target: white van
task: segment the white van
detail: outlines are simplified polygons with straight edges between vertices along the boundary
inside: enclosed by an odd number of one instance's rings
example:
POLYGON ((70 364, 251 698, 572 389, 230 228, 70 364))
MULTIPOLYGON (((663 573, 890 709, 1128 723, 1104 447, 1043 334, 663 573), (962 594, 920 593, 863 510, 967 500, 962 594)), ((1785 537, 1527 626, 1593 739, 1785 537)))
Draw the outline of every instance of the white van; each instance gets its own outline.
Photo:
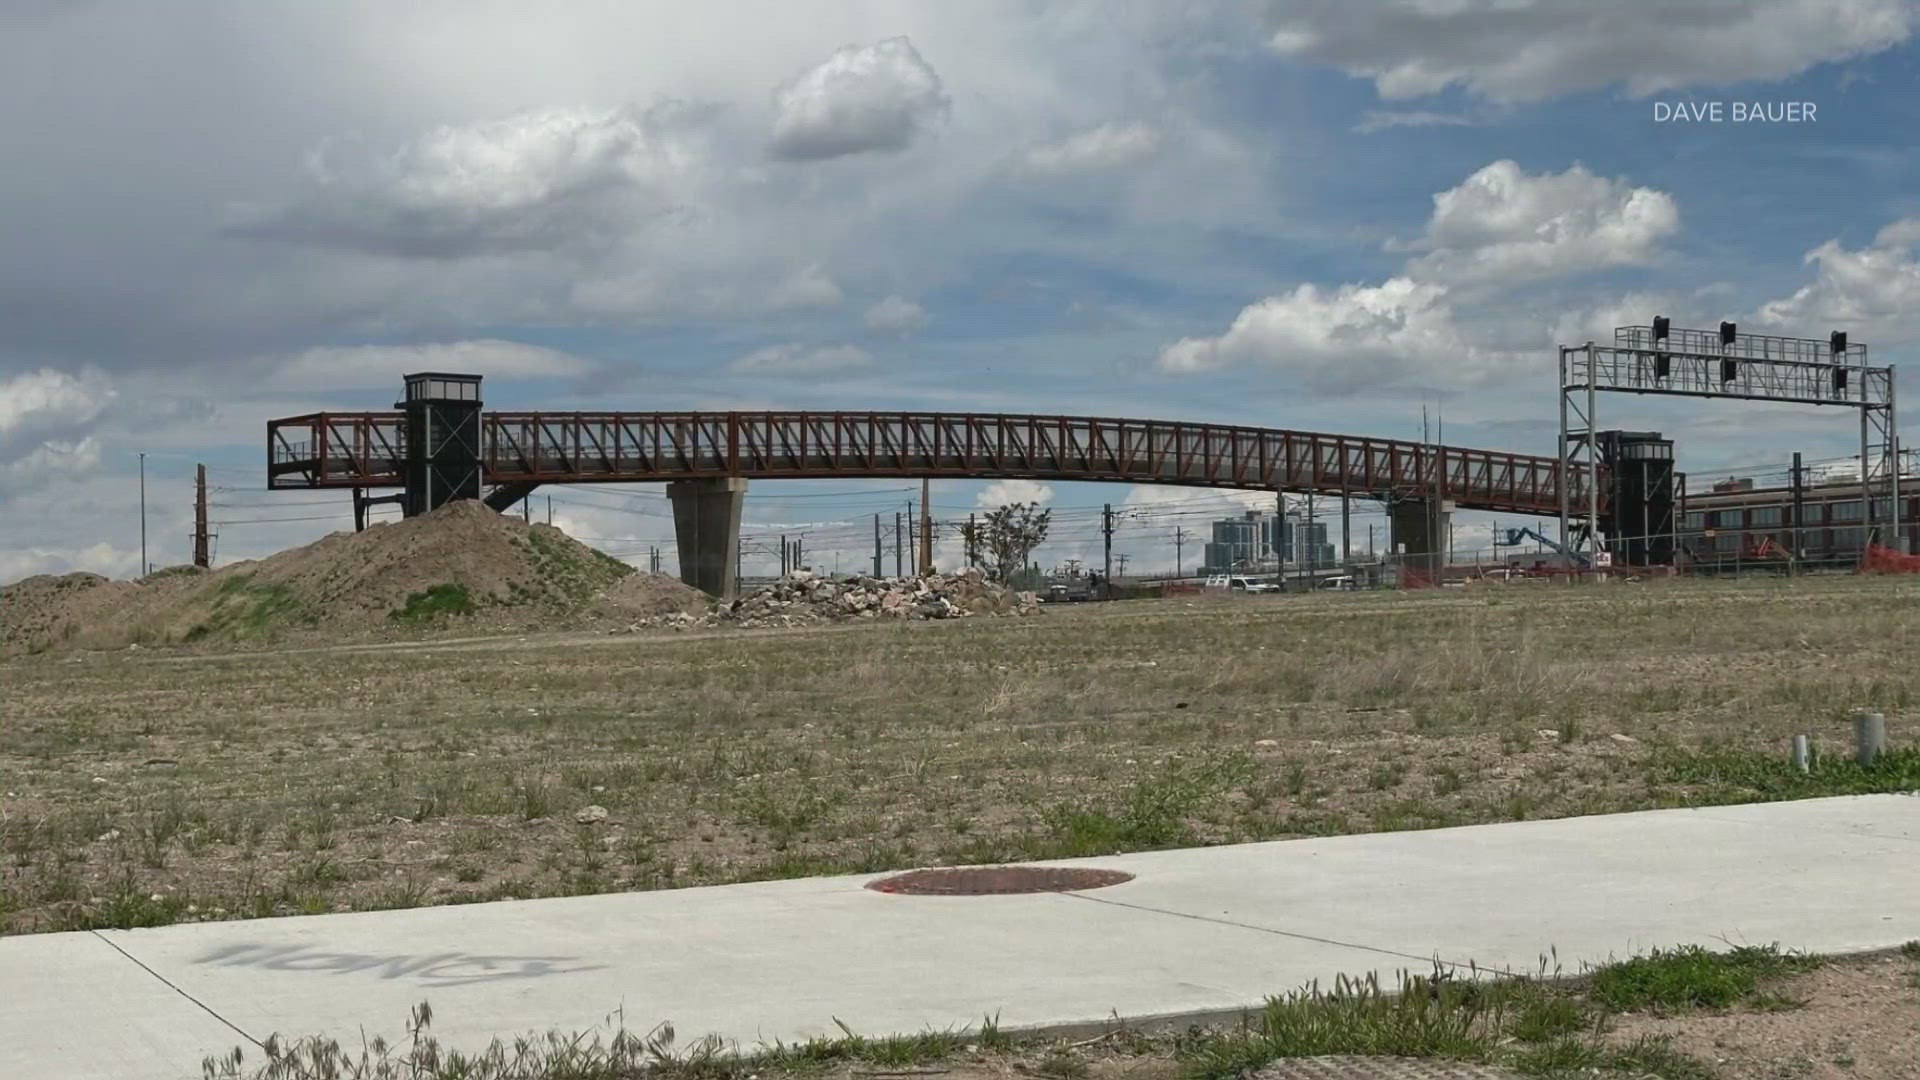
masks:
POLYGON ((1357 590, 1358 586, 1354 578, 1348 575, 1342 575, 1323 579, 1317 587, 1322 590, 1335 591, 1352 591, 1357 590))

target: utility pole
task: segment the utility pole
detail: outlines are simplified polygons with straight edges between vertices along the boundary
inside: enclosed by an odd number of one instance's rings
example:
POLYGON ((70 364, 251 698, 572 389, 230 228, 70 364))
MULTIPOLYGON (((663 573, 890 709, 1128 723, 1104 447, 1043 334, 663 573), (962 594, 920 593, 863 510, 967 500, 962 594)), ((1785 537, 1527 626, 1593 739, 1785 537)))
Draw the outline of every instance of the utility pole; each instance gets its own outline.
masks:
POLYGON ((918 567, 918 531, 916 517, 916 502, 910 498, 907 502, 906 530, 905 539, 916 544, 916 558, 905 565, 918 567))
MULTIPOLYGON (((1175 534, 1176 554, 1176 578, 1182 577, 1182 551, 1184 539, 1183 529, 1177 525, 1175 534)), ((1276 547, 1276 561, 1278 558, 1278 551, 1276 547)))
POLYGON ((874 519, 873 577, 884 577, 882 557, 882 548, 880 515, 876 512, 874 519))
POLYGON ((1343 488, 1341 496, 1342 558, 1343 572, 1350 567, 1352 562, 1350 538, 1351 534, 1350 523, 1350 494, 1343 476, 1343 488))
POLYGON ((195 526, 193 541, 193 565, 200 568, 210 568, 210 550, 208 532, 208 513, 206 479, 206 467, 201 464, 196 467, 195 526))
POLYGON ((551 496, 546 496, 546 524, 551 526, 553 518, 552 507, 553 505, 551 496))
POLYGON ((900 512, 896 511, 895 516, 894 542, 895 558, 895 578, 904 577, 904 564, 902 522, 900 512))
POLYGON ((1803 483, 1802 454, 1797 451, 1793 453, 1791 482, 1792 486, 1792 550, 1795 558, 1790 562, 1790 572, 1804 555, 1801 527, 1803 523, 1803 483))
POLYGON ((787 577, 790 571, 788 539, 783 533, 779 538, 780 546, 780 572, 782 577, 787 577))
POLYGON ((1317 570, 1318 549, 1319 545, 1314 528, 1316 514, 1315 503, 1315 493, 1310 490, 1307 495, 1306 539, 1308 548, 1307 563, 1307 578, 1310 586, 1317 570))
POLYGON ((1369 522, 1368 528, 1369 532, 1368 539, 1368 553, 1369 561, 1373 561, 1375 557, 1375 526, 1369 522))
POLYGON ((143 577, 149 572, 146 531, 146 508, 144 488, 144 461, 146 454, 142 451, 139 455, 139 483, 141 554, 140 573, 136 576, 143 577))
POLYGON ((1287 522, 1284 492, 1276 491, 1275 545, 1276 581, 1284 587, 1286 578, 1286 555, 1293 545, 1287 522))
POLYGON ((923 477, 921 494, 920 547, 919 571, 922 576, 929 575, 933 572, 933 549, 930 494, 930 478, 923 477))
POLYGON ((1111 503, 1103 505, 1102 527, 1104 540, 1104 566, 1101 585, 1103 598, 1110 596, 1111 586, 1113 517, 1111 503))
POLYGON ((967 549, 967 561, 970 568, 977 566, 979 554, 978 547, 979 535, 976 514, 969 512, 966 541, 967 549))
POLYGON ((1118 573, 1124 578, 1129 557, 1128 553, 1121 553, 1116 557, 1118 562, 1118 573))
MULTIPOLYGON (((1443 411, 1436 402, 1435 413, 1434 458, 1434 493, 1430 501, 1429 548, 1442 542, 1439 525, 1444 515, 1445 481, 1444 420, 1443 411)), ((1452 555, 1451 527, 1450 518, 1445 541, 1447 545, 1446 560, 1432 566, 1432 584, 1438 585, 1452 555)), ((1598 544, 1597 531, 1593 543, 1598 544)))

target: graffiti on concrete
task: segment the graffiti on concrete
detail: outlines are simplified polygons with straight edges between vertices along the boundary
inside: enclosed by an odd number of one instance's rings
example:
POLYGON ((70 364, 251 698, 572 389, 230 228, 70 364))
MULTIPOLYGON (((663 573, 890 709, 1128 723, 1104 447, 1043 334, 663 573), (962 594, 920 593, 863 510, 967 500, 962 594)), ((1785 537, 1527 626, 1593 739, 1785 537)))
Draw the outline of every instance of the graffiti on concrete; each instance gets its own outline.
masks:
POLYGON ((215 949, 195 959, 198 964, 251 967, 275 971, 326 973, 339 975, 370 974, 383 979, 410 979, 433 986, 453 986, 502 980, 536 978, 598 969, 605 965, 581 963, 574 957, 479 954, 456 951, 413 954, 375 954, 334 951, 304 946, 276 946, 253 944, 236 944, 215 949))

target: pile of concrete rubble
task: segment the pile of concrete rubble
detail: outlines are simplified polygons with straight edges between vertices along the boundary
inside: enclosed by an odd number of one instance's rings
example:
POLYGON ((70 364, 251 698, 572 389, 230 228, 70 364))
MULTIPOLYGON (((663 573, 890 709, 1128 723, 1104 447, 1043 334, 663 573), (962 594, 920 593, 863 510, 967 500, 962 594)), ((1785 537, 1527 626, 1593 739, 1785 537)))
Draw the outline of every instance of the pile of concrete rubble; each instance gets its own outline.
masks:
POLYGON ((1012 592, 989 580, 977 568, 950 575, 935 574, 917 578, 878 578, 863 576, 838 581, 800 569, 771 585, 749 592, 731 603, 717 603, 704 613, 675 612, 643 619, 625 628, 629 631, 660 627, 690 629, 730 626, 744 628, 782 627, 870 619, 943 619, 990 615, 1031 615, 1041 610, 1035 593, 1012 592))

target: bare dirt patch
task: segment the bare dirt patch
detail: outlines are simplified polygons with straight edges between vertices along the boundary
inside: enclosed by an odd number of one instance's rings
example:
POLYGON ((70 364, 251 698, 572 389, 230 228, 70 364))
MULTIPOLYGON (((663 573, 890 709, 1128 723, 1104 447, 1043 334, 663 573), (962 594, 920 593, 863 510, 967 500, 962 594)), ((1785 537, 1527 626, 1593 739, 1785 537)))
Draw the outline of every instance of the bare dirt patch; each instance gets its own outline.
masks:
POLYGON ((1670 1037, 1674 1048, 1710 1064, 1724 1076, 1744 1080, 1909 1080, 1920 1075, 1920 963, 1897 954, 1838 960, 1773 987, 1784 1006, 1774 1011, 1737 1011, 1723 1014, 1670 1017, 1626 1016, 1615 1020, 1615 1037, 1624 1041, 1648 1035, 1670 1037))

